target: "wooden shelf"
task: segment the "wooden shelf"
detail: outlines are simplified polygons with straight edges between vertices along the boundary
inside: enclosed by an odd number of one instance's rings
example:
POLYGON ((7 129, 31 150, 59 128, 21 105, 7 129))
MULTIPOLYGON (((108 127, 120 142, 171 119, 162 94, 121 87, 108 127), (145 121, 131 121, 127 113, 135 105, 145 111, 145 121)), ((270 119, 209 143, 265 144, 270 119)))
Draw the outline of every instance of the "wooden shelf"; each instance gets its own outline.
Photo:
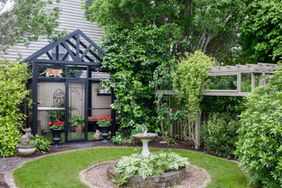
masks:
POLYGON ((50 111, 54 110, 61 111, 65 110, 65 108, 55 107, 38 107, 38 111, 50 111))
POLYGON ((97 93, 97 96, 111 96, 111 93, 97 93))

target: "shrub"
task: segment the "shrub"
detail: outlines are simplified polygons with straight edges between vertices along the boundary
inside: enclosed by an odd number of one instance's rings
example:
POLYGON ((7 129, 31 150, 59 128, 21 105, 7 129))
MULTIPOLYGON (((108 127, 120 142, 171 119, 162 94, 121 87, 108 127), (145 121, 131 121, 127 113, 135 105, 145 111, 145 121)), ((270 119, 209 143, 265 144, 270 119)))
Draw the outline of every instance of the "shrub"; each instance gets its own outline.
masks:
POLYGON ((36 149, 36 151, 41 152, 45 152, 49 150, 50 141, 46 138, 45 138, 42 136, 36 135, 32 137, 32 141, 34 142, 36 149))
POLYGON ((25 64, 14 63, 10 63, 6 61, 0 61, 0 156, 10 156, 16 153, 16 146, 19 140, 24 116, 20 111, 19 105, 21 104, 28 94, 28 90, 26 88, 26 81, 28 77, 27 65, 25 64))
POLYGON ((121 144, 132 143, 132 138, 128 138, 121 135, 115 135, 117 136, 113 136, 111 140, 113 142, 111 143, 117 144, 121 144))
POLYGON ((134 154, 130 156, 122 157, 115 168, 115 172, 117 173, 118 177, 117 181, 118 185, 121 185, 126 184, 129 178, 135 175, 139 175, 140 176, 144 179, 149 176, 158 175, 160 175, 166 172, 178 170, 185 167, 189 164, 188 159, 181 156, 175 153, 166 153, 162 152, 157 154, 152 154, 146 157, 145 157, 140 154, 134 154))
POLYGON ((209 118, 207 122, 203 125, 203 129, 202 133, 203 143, 206 149, 215 154, 219 156, 229 158, 234 158, 235 144, 238 140, 238 136, 236 132, 238 130, 239 126, 239 121, 233 121, 229 114, 214 114, 209 117, 209 118))
POLYGON ((173 86, 179 93, 179 97, 181 101, 181 104, 183 104, 184 108, 190 115, 189 119, 195 119, 195 114, 201 111, 200 105, 202 98, 202 93, 206 87, 208 82, 209 72, 209 68, 217 63, 215 59, 211 58, 200 51, 197 51, 193 54, 187 54, 186 60, 184 59, 177 65, 177 69, 173 74, 173 86))
POLYGON ((264 187, 282 187, 282 67, 281 67, 271 76, 267 85, 256 89, 254 93, 249 97, 246 104, 247 108, 241 115, 241 126, 239 130, 239 140, 237 144, 237 153, 241 162, 252 182, 256 182, 264 187))

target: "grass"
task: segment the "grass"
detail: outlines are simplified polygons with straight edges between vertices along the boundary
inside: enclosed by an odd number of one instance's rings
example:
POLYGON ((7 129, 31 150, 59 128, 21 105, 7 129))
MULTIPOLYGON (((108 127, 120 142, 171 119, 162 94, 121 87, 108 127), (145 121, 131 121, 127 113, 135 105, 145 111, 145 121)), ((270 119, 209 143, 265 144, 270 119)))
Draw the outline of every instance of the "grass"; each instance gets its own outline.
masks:
MULTIPOLYGON (((141 151, 133 148, 122 147, 116 148, 109 148, 94 148, 75 151, 58 154, 49 156, 27 163, 22 167, 14 171, 13 175, 16 181, 16 184, 21 188, 31 188, 35 187, 46 188, 76 188, 85 187, 80 181, 78 176, 80 171, 95 163, 116 159, 122 156, 131 154, 141 151)), ((190 159, 188 160, 193 164, 206 169, 212 177, 212 181, 208 187, 213 188, 245 188, 250 187, 247 181, 237 164, 220 158, 196 152, 178 149, 171 150, 190 159)), ((151 149, 155 152, 159 151, 159 149, 151 149)))

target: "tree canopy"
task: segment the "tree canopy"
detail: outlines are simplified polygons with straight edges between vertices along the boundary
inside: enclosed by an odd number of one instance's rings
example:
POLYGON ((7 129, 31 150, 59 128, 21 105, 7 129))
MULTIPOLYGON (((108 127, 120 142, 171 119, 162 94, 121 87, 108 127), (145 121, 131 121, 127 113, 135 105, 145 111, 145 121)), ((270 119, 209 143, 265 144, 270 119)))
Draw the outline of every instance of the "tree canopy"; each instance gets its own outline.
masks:
MULTIPOLYGON (((8 47, 14 44, 19 42, 26 43, 37 39, 39 36, 44 35, 51 36, 58 24, 59 9, 56 5, 56 3, 52 3, 52 1, 40 0, 22 0, 20 1, 16 1, 11 9, 0 14, 0 50, 6 49, 8 47)), ((9 1, 5 0, 0 0, 0 4, 5 5, 3 4, 9 1)), ((57 3, 60 1, 56 1, 57 3)))
POLYGON ((186 0, 182 1, 176 0, 168 0, 156 1, 146 0, 142 1, 134 0, 117 0, 113 1, 105 0, 95 0, 88 9, 87 15, 90 20, 95 21, 107 29, 114 26, 120 28, 132 29, 136 24, 140 24, 144 26, 153 25, 157 27, 167 24, 174 24, 181 29, 182 36, 175 48, 179 53, 188 52, 186 51, 192 52, 199 50, 213 56, 222 61, 228 59, 232 51, 238 45, 238 32, 240 20, 242 19, 245 2, 244 0, 213 0, 209 1, 197 0, 186 0))
POLYGON ((245 56, 254 62, 260 61, 265 62, 277 62, 282 56, 282 5, 281 0, 254 0, 250 4, 246 10, 246 16, 241 26, 241 37, 242 51, 245 56))

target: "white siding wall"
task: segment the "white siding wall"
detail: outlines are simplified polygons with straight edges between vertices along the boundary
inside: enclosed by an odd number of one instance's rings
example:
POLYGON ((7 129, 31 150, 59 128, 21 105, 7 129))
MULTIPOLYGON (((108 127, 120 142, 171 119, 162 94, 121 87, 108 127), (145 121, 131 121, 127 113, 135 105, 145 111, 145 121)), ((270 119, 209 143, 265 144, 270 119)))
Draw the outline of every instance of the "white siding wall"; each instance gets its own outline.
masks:
MULTIPOLYGON (((60 6, 61 10, 59 20, 59 26, 58 30, 62 31, 64 30, 69 33, 77 29, 79 29, 92 39, 95 43, 99 44, 103 33, 102 29, 97 26, 97 24, 87 21, 84 14, 84 10, 82 8, 83 4, 86 0, 61 0, 60 6)), ((3 54, 3 52, 0 52, 0 59, 15 60, 19 59, 21 60, 26 58, 49 43, 48 39, 45 37, 41 37, 37 42, 31 42, 27 47, 22 44, 18 44, 8 49, 6 54, 3 54)))

